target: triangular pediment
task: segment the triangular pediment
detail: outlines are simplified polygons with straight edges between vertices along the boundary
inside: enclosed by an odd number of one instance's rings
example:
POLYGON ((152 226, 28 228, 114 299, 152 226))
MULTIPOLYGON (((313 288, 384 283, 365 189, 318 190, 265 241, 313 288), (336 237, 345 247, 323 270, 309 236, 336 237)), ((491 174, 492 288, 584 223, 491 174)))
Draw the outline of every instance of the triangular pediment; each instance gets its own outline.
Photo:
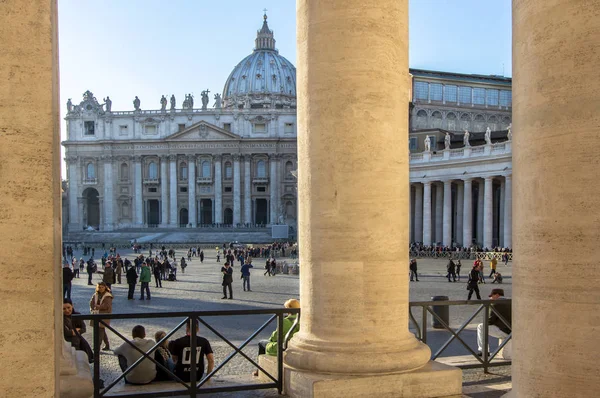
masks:
POLYGON ((233 140, 239 140, 241 137, 233 133, 205 121, 201 121, 194 124, 181 131, 166 137, 166 141, 204 141, 233 140))

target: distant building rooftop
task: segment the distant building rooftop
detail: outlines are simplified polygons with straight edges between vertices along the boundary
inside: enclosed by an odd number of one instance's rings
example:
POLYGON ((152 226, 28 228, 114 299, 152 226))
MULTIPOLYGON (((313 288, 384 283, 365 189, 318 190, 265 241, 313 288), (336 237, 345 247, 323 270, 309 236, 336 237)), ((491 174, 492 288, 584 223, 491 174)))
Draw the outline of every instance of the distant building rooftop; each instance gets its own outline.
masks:
POLYGON ((448 79, 467 82, 472 82, 492 84, 499 84, 507 86, 512 86, 512 78, 496 75, 489 75, 467 74, 458 73, 427 70, 410 68, 409 73, 416 77, 442 79, 448 79))

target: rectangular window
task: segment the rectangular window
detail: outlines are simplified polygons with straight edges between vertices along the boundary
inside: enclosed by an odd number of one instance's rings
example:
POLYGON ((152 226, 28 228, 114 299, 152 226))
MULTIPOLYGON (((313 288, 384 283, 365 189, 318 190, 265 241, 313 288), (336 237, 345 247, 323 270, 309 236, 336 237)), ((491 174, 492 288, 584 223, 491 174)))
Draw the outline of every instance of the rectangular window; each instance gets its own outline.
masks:
POLYGON ((126 125, 123 125, 119 126, 119 135, 123 136, 127 136, 128 134, 128 126, 126 125))
POLYGON ((292 123, 285 123, 284 128, 284 133, 294 133, 294 124, 292 123))
POLYGON ((188 188, 186 187, 180 187, 179 190, 180 193, 186 193, 188 192, 188 188))
POLYGON ((457 102, 457 86, 451 85, 447 85, 445 88, 445 101, 448 102, 457 102))
POLYGON ((259 133, 265 133, 266 131, 266 124, 264 123, 255 123, 254 126, 254 132, 259 133))
POLYGON ((224 130, 231 131, 231 123, 224 123, 223 128, 224 130))
POLYGON ((157 188, 153 187, 149 187, 148 190, 148 192, 155 193, 157 192, 157 188))
POLYGON ((184 124, 178 124, 178 130, 179 132, 185 130, 186 125, 184 124))
POLYGON ((200 193, 205 194, 210 194, 211 192, 211 186, 201 186, 200 189, 200 193))
POLYGON ((484 105, 485 103, 485 89, 481 88, 473 88, 473 104, 480 105, 484 105))
POLYGON ((442 84, 437 83, 433 83, 431 84, 430 85, 430 100, 433 101, 442 101, 442 93, 443 89, 442 84))
POLYGON ((95 122, 93 121, 85 121, 84 124, 84 134, 87 135, 95 135, 95 122))
POLYGON ((225 187, 224 190, 224 192, 232 192, 232 187, 225 187))
POLYGON ((262 186, 257 186, 256 189, 257 192, 266 192, 266 187, 262 186))
POLYGON ((486 92, 486 104, 490 106, 498 106, 498 90, 492 89, 487 89, 486 92))
POLYGON ((426 82, 420 82, 418 81, 414 83, 414 98, 418 100, 428 100, 428 83, 426 82))
POLYGON ((154 125, 149 125, 145 126, 145 134, 151 135, 155 135, 157 131, 157 127, 154 125))
POLYGON ((414 151, 412 150, 417 150, 417 138, 415 137, 410 137, 409 140, 409 150, 414 151))
POLYGON ((459 102, 465 104, 470 104, 471 102, 471 88, 469 87, 461 87, 463 86, 459 87, 459 102))
POLYGON ((507 90, 501 90, 499 94, 500 94, 500 106, 507 107, 511 107, 512 105, 512 92, 507 90))

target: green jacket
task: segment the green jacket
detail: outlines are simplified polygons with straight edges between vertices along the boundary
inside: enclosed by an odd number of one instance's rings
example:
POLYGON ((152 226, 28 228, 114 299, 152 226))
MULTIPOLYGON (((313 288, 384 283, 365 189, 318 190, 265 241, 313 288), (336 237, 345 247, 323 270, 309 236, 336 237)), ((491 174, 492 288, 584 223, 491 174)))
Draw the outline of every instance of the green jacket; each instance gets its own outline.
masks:
MULTIPOLYGON (((269 340, 270 341, 266 346, 266 354, 272 356, 277 356, 278 346, 278 332, 276 329, 272 334, 269 340)), ((293 314, 283 319, 283 336, 285 337, 292 326, 296 319, 296 315, 293 314)), ((298 324, 290 336, 292 336, 299 331, 299 326, 298 324)))
POLYGON ((150 267, 144 266, 141 269, 141 271, 139 281, 142 282, 150 282, 151 280, 151 272, 149 268, 150 267))

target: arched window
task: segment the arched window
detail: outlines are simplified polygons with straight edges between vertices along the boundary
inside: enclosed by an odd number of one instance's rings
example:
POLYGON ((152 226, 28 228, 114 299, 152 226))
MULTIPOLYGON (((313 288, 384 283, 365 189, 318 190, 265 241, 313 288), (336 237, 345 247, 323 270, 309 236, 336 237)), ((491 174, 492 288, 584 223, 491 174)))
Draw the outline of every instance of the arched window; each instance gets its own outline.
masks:
POLYGON ((128 202, 123 202, 121 206, 121 216, 125 218, 129 217, 130 215, 129 206, 128 202))
POLYGON ((266 170, 265 161, 263 160, 259 160, 257 163, 257 177, 260 178, 266 178, 266 170))
POLYGON ((96 178, 95 171, 95 167, 93 163, 88 163, 86 169, 86 178, 89 179, 94 179, 96 178))
POLYGON ((180 170, 179 179, 182 180, 187 180, 188 178, 188 172, 187 163, 183 162, 181 163, 180 164, 180 170))
POLYGON ((295 218, 295 207, 292 201, 287 201, 286 204, 286 214, 287 218, 295 218))
POLYGON ((426 119, 427 115, 427 112, 424 110, 419 110, 417 113, 417 117, 425 117, 426 119))
POLYGON ((285 178, 288 179, 292 179, 293 177, 294 176, 290 173, 293 171, 293 162, 291 161, 287 161, 285 164, 285 178))
POLYGON ((225 164, 225 179, 232 179, 233 175, 232 165, 231 162, 227 161, 225 164))
POLYGON ((158 179, 158 174, 157 167, 156 163, 152 161, 152 162, 149 163, 148 168, 148 178, 152 180, 158 179))
POLYGON ((209 161, 203 161, 202 163, 201 172, 201 176, 204 177, 210 177, 211 175, 211 166, 209 161))
POLYGON ((126 163, 122 163, 120 167, 120 174, 121 180, 123 180, 125 181, 129 179, 129 173, 128 164, 126 163))
POLYGON ((449 120, 456 120, 456 115, 453 113, 451 112, 447 114, 446 119, 449 120))
POLYGON ((431 116, 432 116, 432 127, 435 128, 441 128, 442 126, 442 116, 441 112, 437 111, 434 111, 431 116))

